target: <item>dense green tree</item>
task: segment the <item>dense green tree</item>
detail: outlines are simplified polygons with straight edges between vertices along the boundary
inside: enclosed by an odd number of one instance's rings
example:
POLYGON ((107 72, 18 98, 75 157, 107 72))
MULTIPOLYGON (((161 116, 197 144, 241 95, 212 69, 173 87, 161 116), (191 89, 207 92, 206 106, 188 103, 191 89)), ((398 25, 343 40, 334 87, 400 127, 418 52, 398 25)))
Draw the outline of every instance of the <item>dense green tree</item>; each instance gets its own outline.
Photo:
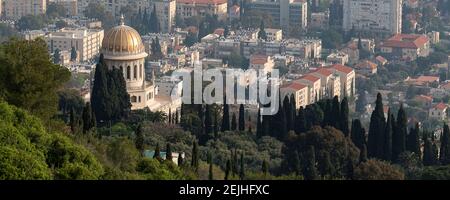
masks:
POLYGON ((231 123, 231 129, 232 131, 236 131, 237 129, 237 121, 235 113, 233 113, 231 123))
POLYGON ((356 168, 354 171, 354 178, 357 180, 402 180, 406 179, 404 174, 400 168, 390 164, 387 162, 374 159, 371 159, 367 161, 362 163, 358 166, 356 168))
POLYGON ((261 168, 262 173, 265 175, 269 174, 269 165, 267 161, 265 160, 263 160, 261 168))
POLYGON ((90 102, 87 102, 84 108, 83 109, 82 115, 83 125, 83 133, 86 133, 90 131, 94 128, 96 127, 96 122, 95 115, 92 109, 90 102))
POLYGON ((435 153, 433 148, 433 144, 430 138, 426 137, 425 136, 424 142, 423 159, 423 165, 425 166, 429 166, 437 164, 437 159, 438 159, 436 154, 435 153))
POLYGON ((244 154, 242 151, 240 158, 240 165, 241 163, 240 167, 240 171, 239 176, 241 180, 244 180, 245 176, 245 167, 244 158, 244 154))
POLYGON ((366 93, 365 91, 361 91, 358 95, 358 97, 355 103, 357 113, 358 112, 363 112, 365 111, 365 107, 367 104, 367 100, 366 93))
POLYGON ((214 180, 213 169, 213 165, 211 161, 209 164, 208 181, 209 180, 214 180))
POLYGON ((153 158, 158 160, 160 161, 162 160, 161 155, 159 143, 158 142, 155 148, 155 151, 153 157, 153 158))
POLYGON ((156 10, 156 6, 154 4, 152 12, 149 19, 149 32, 154 33, 160 33, 161 31, 160 25, 156 10))
POLYGON ((341 33, 336 30, 332 29, 328 29, 330 30, 324 31, 322 32, 321 37, 323 45, 324 48, 331 49, 338 49, 341 45, 343 42, 343 37, 341 33))
POLYGON ((256 132, 257 131, 256 135, 259 137, 262 137, 263 135, 263 128, 261 120, 261 108, 258 108, 257 121, 256 128, 257 128, 256 132))
POLYGON ((167 161, 171 161, 173 160, 172 151, 170 143, 167 143, 166 148, 166 159, 167 161))
POLYGON ((357 147, 361 150, 363 146, 364 145, 366 144, 366 140, 365 131, 361 124, 361 121, 358 119, 356 119, 352 121, 351 137, 352 141, 355 145, 357 147))
POLYGON ((314 180, 318 178, 318 175, 316 165, 315 151, 314 146, 309 146, 309 150, 306 153, 305 157, 306 161, 305 166, 303 170, 303 174, 305 179, 308 180, 314 180))
POLYGON ((31 15, 26 15, 22 17, 21 17, 17 23, 17 27, 20 31, 31 30, 39 30, 45 27, 46 21, 43 15, 36 15, 38 16, 31 15))
POLYGON ((297 150, 295 151, 294 152, 292 156, 292 165, 290 171, 294 172, 295 174, 300 175, 302 174, 302 167, 300 161, 300 156, 297 150))
POLYGON ((61 56, 60 51, 59 49, 55 49, 54 53, 53 54, 53 62, 56 64, 60 64, 61 60, 61 56))
POLYGON ((10 104, 24 109, 28 111, 32 114, 43 119, 44 123, 47 123, 49 119, 55 115, 58 105, 58 94, 57 92, 70 77, 70 73, 66 68, 52 63, 49 56, 46 42, 40 38, 32 41, 28 41, 16 39, 12 39, 0 45, 0 97, 10 104))
POLYGON ((420 157, 421 157, 420 142, 420 130, 419 123, 416 123, 414 128, 411 128, 411 130, 408 136, 407 137, 407 143, 406 148, 407 146, 407 151, 413 152, 414 153, 420 157))
MULTIPOLYGON (((136 134, 135 141, 135 146, 138 151, 143 155, 145 148, 145 140, 143 130, 142 124, 139 124, 137 128, 136 127, 135 136, 136 134)), ((155 156, 156 154, 156 149, 155 151, 155 156)))
POLYGON ((67 12, 67 8, 66 10, 62 4, 55 3, 57 2, 52 2, 47 5, 46 13, 46 17, 47 16, 50 18, 66 17, 68 13, 67 12))
POLYGON ((198 145, 197 141, 194 140, 193 142, 192 155, 191 166, 196 172, 198 171, 199 163, 199 152, 198 145))
POLYGON ((76 61, 77 57, 78 57, 76 48, 74 47, 72 47, 71 50, 71 56, 70 61, 72 61, 72 62, 76 61))
POLYGON ((293 114, 292 115, 293 110, 292 110, 290 101, 289 96, 286 95, 283 101, 283 108, 285 111, 286 125, 287 131, 294 130, 290 128, 293 126, 294 121, 293 114))
POLYGON ((245 129, 245 111, 244 106, 242 103, 239 108, 239 129, 240 131, 244 131, 245 129))
POLYGON ((318 167, 319 171, 322 176, 329 176, 333 177, 335 172, 333 171, 335 170, 333 165, 332 165, 330 156, 329 152, 322 152, 323 156, 320 157, 322 158, 318 163, 318 167))
POLYGON ((107 11, 104 5, 98 2, 95 2, 91 1, 86 8, 84 12, 84 16, 88 17, 86 18, 96 19, 100 20, 102 22, 102 26, 106 29, 108 29, 114 26, 115 22, 114 18, 111 13, 112 12, 107 11))
POLYGON ((259 28, 258 35, 258 39, 265 40, 267 40, 267 34, 265 30, 265 27, 264 20, 261 20, 261 22, 259 28))
POLYGON ((222 123, 221 130, 222 132, 229 131, 230 129, 230 119, 229 110, 229 106, 225 101, 223 107, 223 112, 222 123))
POLYGON ((152 39, 151 48, 151 54, 150 58, 154 61, 157 61, 164 57, 163 56, 162 50, 160 44, 159 37, 154 38, 156 39, 152 39))
POLYGON ((230 178, 231 174, 231 161, 229 158, 226 163, 225 174, 224 180, 228 180, 230 178))
POLYGON ((385 142, 384 140, 385 136, 384 132, 386 126, 385 125, 384 108, 382 100, 382 97, 380 93, 378 93, 375 107, 374 111, 372 112, 368 137, 368 156, 371 158, 375 157, 376 158, 382 158, 384 153, 384 146, 385 142))
POLYGON ((344 134, 347 138, 348 137, 350 133, 349 126, 349 108, 347 96, 346 98, 345 96, 341 103, 340 116, 340 126, 339 124, 340 129, 344 134))
POLYGON ((388 117, 385 130, 384 149, 383 159, 387 161, 391 161, 392 160, 393 146, 392 148, 393 143, 392 142, 393 132, 395 125, 395 119, 393 115, 392 113, 391 115, 391 111, 389 108, 388 113, 388 117))
POLYGON ((298 115, 296 116, 295 131, 298 134, 305 132, 306 132, 306 119, 305 112, 303 107, 300 107, 299 112, 298 110, 298 115))
POLYGON ((205 130, 205 134, 208 135, 214 132, 213 121, 212 117, 212 113, 210 112, 213 112, 210 105, 206 105, 205 108, 205 118, 204 122, 205 130))
POLYGON ((441 164, 446 165, 450 164, 450 130, 448 125, 446 124, 444 124, 443 131, 441 138, 440 145, 440 149, 439 160, 441 164))
POLYGON ((367 145, 366 147, 365 143, 361 149, 360 158, 360 162, 366 162, 368 160, 367 155, 367 145))
POLYGON ((397 116, 397 122, 396 124, 392 142, 392 155, 393 161, 397 161, 398 156, 405 151, 406 151, 406 145, 407 125, 407 118, 406 113, 403 107, 403 105, 401 105, 397 116))
POLYGON ((341 113, 340 105, 339 100, 339 99, 336 95, 333 99, 332 104, 332 108, 331 113, 329 113, 331 116, 331 126, 335 127, 336 129, 340 129, 341 113))

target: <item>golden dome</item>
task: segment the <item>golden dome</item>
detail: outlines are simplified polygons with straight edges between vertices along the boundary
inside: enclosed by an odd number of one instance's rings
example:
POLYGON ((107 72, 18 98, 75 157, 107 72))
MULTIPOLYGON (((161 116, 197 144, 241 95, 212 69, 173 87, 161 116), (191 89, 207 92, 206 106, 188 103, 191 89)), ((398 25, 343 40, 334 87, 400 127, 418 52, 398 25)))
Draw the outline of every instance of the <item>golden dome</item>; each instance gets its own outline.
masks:
POLYGON ((113 28, 106 33, 103 40, 102 45, 102 53, 109 55, 116 55, 120 56, 125 55, 139 54, 145 52, 145 48, 142 41, 140 34, 134 29, 128 26, 124 25, 123 18, 122 16, 120 25, 113 28))

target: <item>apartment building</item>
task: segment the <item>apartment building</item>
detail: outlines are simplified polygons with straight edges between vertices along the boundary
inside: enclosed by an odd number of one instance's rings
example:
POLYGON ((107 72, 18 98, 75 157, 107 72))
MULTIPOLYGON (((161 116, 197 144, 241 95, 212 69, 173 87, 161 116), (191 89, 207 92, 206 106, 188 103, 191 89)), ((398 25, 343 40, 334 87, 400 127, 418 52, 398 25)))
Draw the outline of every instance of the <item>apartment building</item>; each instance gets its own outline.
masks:
POLYGON ((4 0, 1 2, 2 6, 1 5, 2 13, 2 17, 9 19, 17 20, 24 16, 29 15, 37 15, 44 14, 46 13, 47 5, 47 0, 4 0))
POLYGON ((355 83, 355 71, 353 68, 346 66, 338 64, 333 65, 325 67, 340 77, 340 91, 341 97, 347 96, 350 97, 355 95, 356 94, 355 83))
POLYGON ((280 27, 287 31, 291 28, 300 26, 304 30, 307 26, 307 16, 308 8, 307 1, 303 0, 251 0, 248 6, 248 9, 264 13, 270 14, 273 20, 274 26, 280 27))
POLYGON ((387 33, 393 33, 391 34, 401 33, 402 29, 402 0, 344 0, 343 11, 344 16, 343 21, 343 29, 346 31, 365 31, 387 33))
POLYGON ((390 56, 407 60, 414 60, 418 57, 425 57, 429 55, 431 49, 430 44, 429 38, 425 35, 409 34, 397 34, 392 37, 386 40, 382 43, 380 47, 382 53, 390 55, 390 56))
POLYGON ((73 46, 77 52, 78 56, 78 61, 82 62, 91 60, 100 53, 100 50, 104 36, 104 31, 100 29, 74 29, 64 28, 57 31, 52 32, 45 36, 45 40, 47 41, 48 51, 51 53, 58 49, 61 51, 71 51, 73 46))
POLYGON ((311 74, 308 74, 295 81, 294 82, 306 85, 308 86, 308 104, 312 104, 314 103, 322 97, 320 97, 321 89, 321 79, 318 77, 311 74))
POLYGON ((176 6, 177 4, 175 0, 152 0, 150 4, 151 11, 153 11, 153 6, 155 7, 160 25, 161 29, 161 32, 168 33, 173 31, 173 27, 175 26, 176 6))
POLYGON ((78 14, 78 1, 76 0, 49 0, 49 3, 54 3, 60 5, 65 9, 68 16, 77 16, 78 14))
POLYGON ((177 8, 176 12, 179 16, 183 18, 187 18, 195 16, 204 16, 208 14, 211 15, 217 15, 219 20, 226 20, 227 18, 228 4, 227 0, 177 0, 176 7, 177 8))
POLYGON ((305 107, 309 104, 308 93, 308 86, 300 83, 295 82, 291 82, 280 87, 280 94, 283 99, 286 96, 291 97, 289 96, 294 95, 296 105, 296 109, 300 109, 300 107, 306 108, 305 107))

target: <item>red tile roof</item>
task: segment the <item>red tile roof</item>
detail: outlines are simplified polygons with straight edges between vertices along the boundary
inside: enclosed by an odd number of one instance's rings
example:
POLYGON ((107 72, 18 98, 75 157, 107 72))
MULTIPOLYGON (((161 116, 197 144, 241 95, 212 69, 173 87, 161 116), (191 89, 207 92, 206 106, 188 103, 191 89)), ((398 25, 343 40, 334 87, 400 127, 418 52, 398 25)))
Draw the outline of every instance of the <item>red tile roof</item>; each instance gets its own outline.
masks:
POLYGON ((307 80, 313 82, 319 81, 321 79, 317 77, 310 74, 308 74, 304 76, 299 79, 307 80))
POLYGON ((227 0, 176 0, 176 3, 192 4, 196 3, 194 4, 222 4, 227 3, 227 0))
POLYGON ((387 61, 384 57, 380 56, 378 56, 375 58, 378 62, 383 63, 387 62, 387 61))
POLYGON ((447 82, 443 84, 442 83, 441 88, 448 90, 450 90, 450 82, 447 82))
POLYGON ((435 109, 439 110, 443 110, 447 109, 447 105, 441 102, 441 103, 435 105, 434 108, 435 109))
POLYGON ((377 64, 374 63, 370 61, 366 60, 364 61, 363 61, 355 65, 355 68, 362 69, 367 69, 367 68, 372 70, 377 68, 377 64))
POLYGON ((283 86, 282 88, 287 88, 292 89, 297 91, 302 89, 306 87, 307 87, 307 86, 300 83, 294 82, 292 82, 288 84, 283 86))
POLYGON ((439 81, 439 77, 435 76, 419 76, 416 80, 420 82, 435 82, 439 81))
POLYGON ((423 47, 429 40, 425 35, 409 34, 397 34, 383 42, 381 46, 382 47, 402 48, 415 49, 423 47))
POLYGON ((329 69, 323 68, 319 68, 316 70, 311 72, 313 73, 317 73, 324 76, 328 76, 332 75, 332 73, 329 69))
POLYGON ((216 30, 215 28, 214 34, 221 35, 225 34, 224 33, 224 29, 222 28, 217 28, 216 30))
POLYGON ((335 64, 327 67, 332 68, 336 70, 337 71, 342 72, 348 74, 352 72, 353 70, 353 69, 347 66, 346 66, 339 64, 335 64))

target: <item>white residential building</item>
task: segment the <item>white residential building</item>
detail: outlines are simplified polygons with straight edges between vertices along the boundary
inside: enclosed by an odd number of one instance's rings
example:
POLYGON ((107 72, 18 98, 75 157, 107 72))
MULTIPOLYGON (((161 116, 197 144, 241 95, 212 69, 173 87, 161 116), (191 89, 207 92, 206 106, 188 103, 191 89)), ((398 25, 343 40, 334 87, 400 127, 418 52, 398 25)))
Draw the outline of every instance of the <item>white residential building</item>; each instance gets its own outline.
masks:
POLYGON ((402 21, 402 0, 344 0, 344 4, 343 6, 344 10, 343 29, 346 31, 368 31, 372 32, 393 33, 391 34, 401 33, 402 21))

